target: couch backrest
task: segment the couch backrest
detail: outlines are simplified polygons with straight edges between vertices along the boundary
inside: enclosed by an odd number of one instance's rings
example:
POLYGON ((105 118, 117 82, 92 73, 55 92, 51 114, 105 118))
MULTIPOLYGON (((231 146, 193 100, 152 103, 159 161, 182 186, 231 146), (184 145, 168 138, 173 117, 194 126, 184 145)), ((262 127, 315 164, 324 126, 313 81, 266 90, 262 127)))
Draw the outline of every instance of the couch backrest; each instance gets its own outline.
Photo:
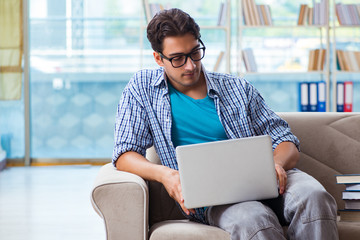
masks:
MULTIPOLYGON (((339 209, 343 208, 344 204, 341 198, 342 191, 346 188, 342 185, 336 183, 335 175, 347 173, 360 173, 360 113, 305 113, 279 113, 289 124, 293 133, 299 138, 301 151, 300 156, 300 160, 297 167, 317 179, 336 200, 339 209)), ((150 201, 149 220, 150 225, 160 221, 171 219, 180 219, 184 218, 173 200, 169 196, 163 186, 159 183, 151 182, 149 185, 150 201)), ((160 161, 154 149, 153 147, 147 151, 147 158, 154 163, 160 164, 160 161)))
POLYGON ((300 156, 300 160, 297 167, 317 179, 336 200, 338 205, 338 209, 344 208, 344 203, 342 199, 342 192, 346 188, 341 184, 336 184, 335 174, 339 174, 360 173, 360 113, 315 113, 279 113, 280 116, 288 122, 293 133, 299 138, 301 151, 300 156))

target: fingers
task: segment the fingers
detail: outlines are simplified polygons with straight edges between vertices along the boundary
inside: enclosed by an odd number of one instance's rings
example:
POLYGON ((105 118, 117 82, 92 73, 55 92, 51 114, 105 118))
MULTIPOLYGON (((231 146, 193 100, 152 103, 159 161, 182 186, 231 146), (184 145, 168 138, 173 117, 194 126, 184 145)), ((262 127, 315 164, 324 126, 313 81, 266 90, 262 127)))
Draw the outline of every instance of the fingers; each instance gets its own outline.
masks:
POLYGON ((163 183, 163 184, 165 187, 170 196, 171 197, 177 202, 178 202, 183 211, 188 215, 191 213, 195 213, 195 210, 193 209, 187 209, 184 204, 184 200, 182 194, 182 190, 179 176, 178 172, 174 170, 170 170, 169 172, 170 174, 166 177, 164 182, 163 183))
POLYGON ((184 204, 184 200, 182 197, 179 202, 180 205, 183 211, 188 215, 191 213, 195 214, 195 209, 187 209, 184 204))
POLYGON ((279 185, 279 193, 282 194, 285 192, 286 185, 287 179, 287 175, 285 170, 280 165, 276 164, 275 163, 275 168, 279 185))

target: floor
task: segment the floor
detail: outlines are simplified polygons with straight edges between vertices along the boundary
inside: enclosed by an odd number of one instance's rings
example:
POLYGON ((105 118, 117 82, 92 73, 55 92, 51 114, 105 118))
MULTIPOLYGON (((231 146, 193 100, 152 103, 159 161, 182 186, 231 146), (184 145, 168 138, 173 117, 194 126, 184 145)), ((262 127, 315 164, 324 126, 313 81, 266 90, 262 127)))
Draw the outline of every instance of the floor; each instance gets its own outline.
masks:
POLYGON ((7 168, 0 172, 0 240, 65 240, 80 239, 95 240, 105 239, 105 228, 102 219, 96 214, 91 205, 90 198, 90 192, 95 178, 100 167, 96 166, 82 165, 70 166, 34 167, 17 167, 7 168))

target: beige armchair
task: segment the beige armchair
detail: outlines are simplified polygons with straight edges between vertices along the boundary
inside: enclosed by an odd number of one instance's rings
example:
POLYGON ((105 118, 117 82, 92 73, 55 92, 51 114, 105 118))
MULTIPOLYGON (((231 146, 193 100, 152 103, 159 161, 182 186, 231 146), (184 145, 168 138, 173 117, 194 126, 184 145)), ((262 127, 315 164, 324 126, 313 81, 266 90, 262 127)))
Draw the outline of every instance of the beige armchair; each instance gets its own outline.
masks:
MULTIPOLYGON (((131 239, 149 239, 153 240, 178 239, 184 240, 188 239, 205 240, 230 240, 230 234, 218 228, 192 222, 185 220, 175 203, 169 196, 161 184, 154 182, 148 183, 136 175, 116 170, 110 162, 102 167, 95 182, 91 197, 93 207, 104 221, 108 240, 131 239)), ((341 113, 282 113, 281 115, 290 125, 294 134, 301 140, 301 159, 298 165, 299 168, 313 176, 322 183, 327 190, 335 197, 339 209, 343 208, 344 204, 341 198, 341 193, 344 189, 344 186, 336 184, 334 174, 347 173, 360 173, 360 114, 353 113, 349 114, 341 113)), ((344 222, 338 221, 340 240, 351 240, 360 239, 360 222, 344 222)), ((153 148, 147 151, 147 158, 156 163, 160 162, 153 148)))

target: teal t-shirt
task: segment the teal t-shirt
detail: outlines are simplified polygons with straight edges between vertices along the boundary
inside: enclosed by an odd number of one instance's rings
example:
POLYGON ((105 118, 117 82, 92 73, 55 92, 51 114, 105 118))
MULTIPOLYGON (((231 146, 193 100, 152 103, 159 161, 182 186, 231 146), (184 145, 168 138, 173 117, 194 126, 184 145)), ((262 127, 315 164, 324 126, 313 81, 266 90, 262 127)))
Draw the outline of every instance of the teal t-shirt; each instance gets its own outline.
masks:
POLYGON ((171 105, 172 119, 172 126, 171 130, 174 147, 191 144, 208 142, 228 139, 215 108, 214 100, 208 96, 202 99, 194 99, 178 91, 168 82, 171 105))

